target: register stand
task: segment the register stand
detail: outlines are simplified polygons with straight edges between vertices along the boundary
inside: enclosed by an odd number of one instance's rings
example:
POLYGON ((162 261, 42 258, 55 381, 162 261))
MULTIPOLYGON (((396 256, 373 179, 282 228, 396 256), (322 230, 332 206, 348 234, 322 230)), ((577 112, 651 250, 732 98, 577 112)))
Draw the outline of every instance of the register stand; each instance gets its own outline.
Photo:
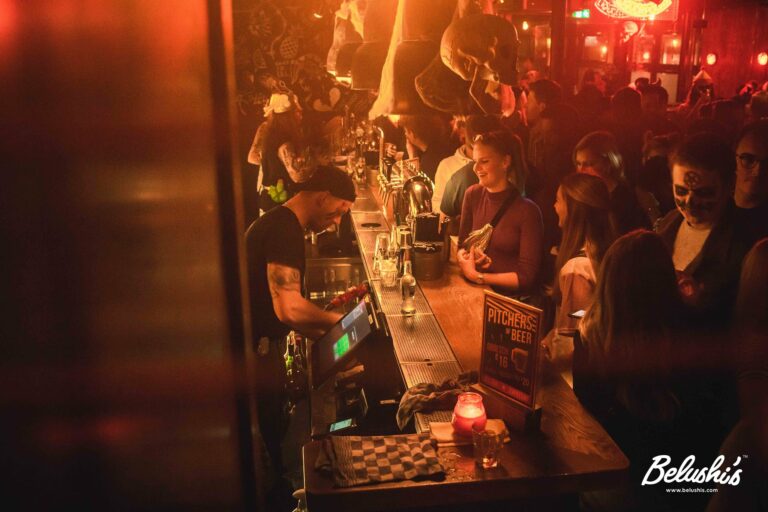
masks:
POLYGON ((309 370, 312 387, 310 394, 310 406, 312 411, 311 428, 312 438, 317 439, 329 433, 362 434, 395 432, 396 427, 394 418, 403 390, 402 380, 394 360, 391 342, 375 317, 375 313, 369 302, 361 301, 324 335, 310 346, 309 370))

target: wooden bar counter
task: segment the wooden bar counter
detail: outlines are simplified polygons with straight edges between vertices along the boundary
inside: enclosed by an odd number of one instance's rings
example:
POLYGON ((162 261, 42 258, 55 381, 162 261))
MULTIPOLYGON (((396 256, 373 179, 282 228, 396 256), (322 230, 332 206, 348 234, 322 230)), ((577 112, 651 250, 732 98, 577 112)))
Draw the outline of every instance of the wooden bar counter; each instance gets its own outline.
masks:
MULTIPOLYGON (((331 479, 314 470, 314 464, 320 449, 320 442, 311 442, 303 448, 305 488, 310 512, 329 510, 374 511, 413 509, 508 502, 509 508, 538 510, 558 510, 572 507, 577 492, 611 488, 621 484, 628 476, 628 460, 600 425, 581 405, 570 388, 558 373, 545 368, 542 372, 542 382, 537 393, 537 406, 542 408, 541 431, 533 433, 511 432, 511 441, 503 448, 498 469, 484 470, 474 465, 471 446, 440 448, 438 453, 447 475, 440 481, 407 481, 361 486, 343 489, 334 488, 331 479)), ((419 285, 440 327, 464 370, 479 369, 482 333, 483 287, 465 282, 456 263, 449 263, 442 278, 434 281, 421 281, 419 285)), ((369 199, 379 199, 375 193, 369 199)))

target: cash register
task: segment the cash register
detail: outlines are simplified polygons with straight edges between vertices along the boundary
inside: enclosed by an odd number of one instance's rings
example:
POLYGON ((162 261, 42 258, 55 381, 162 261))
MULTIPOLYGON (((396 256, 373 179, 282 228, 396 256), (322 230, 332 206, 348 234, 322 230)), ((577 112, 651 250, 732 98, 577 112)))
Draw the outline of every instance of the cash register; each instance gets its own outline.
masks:
POLYGON ((312 386, 311 400, 333 404, 334 413, 327 413, 321 418, 312 418, 312 437, 317 438, 332 431, 336 433, 358 433, 376 431, 386 427, 381 424, 393 421, 402 391, 402 381, 394 359, 391 341, 378 326, 371 303, 362 300, 310 347, 310 370, 312 386))

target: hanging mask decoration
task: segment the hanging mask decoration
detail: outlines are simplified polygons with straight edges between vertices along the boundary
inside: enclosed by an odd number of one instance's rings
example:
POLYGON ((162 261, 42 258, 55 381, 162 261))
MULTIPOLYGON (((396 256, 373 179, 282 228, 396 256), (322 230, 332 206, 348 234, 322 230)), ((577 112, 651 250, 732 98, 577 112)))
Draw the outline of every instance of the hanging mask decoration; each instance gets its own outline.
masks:
POLYGON ((470 93, 475 100, 486 113, 501 113, 499 84, 514 85, 517 80, 517 53, 519 42, 516 28, 504 18, 488 14, 472 13, 454 20, 444 33, 441 42, 440 55, 444 65, 465 80, 471 82, 470 93))
POLYGON ((479 78, 513 86, 516 82, 517 74, 516 67, 519 42, 516 28, 507 20, 498 16, 478 13, 473 13, 452 22, 443 34, 440 52, 444 64, 465 80, 469 81, 473 79, 479 69, 479 78))

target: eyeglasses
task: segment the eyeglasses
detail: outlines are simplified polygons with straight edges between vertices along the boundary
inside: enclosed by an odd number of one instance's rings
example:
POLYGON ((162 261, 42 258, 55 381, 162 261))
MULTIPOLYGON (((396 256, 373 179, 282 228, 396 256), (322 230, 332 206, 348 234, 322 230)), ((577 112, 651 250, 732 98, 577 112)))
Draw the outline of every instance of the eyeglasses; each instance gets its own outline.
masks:
POLYGON ((760 159, 756 155, 749 153, 742 153, 737 155, 737 159, 744 168, 749 170, 754 169, 756 165, 760 164, 762 166, 768 166, 768 158, 764 158, 760 159))

